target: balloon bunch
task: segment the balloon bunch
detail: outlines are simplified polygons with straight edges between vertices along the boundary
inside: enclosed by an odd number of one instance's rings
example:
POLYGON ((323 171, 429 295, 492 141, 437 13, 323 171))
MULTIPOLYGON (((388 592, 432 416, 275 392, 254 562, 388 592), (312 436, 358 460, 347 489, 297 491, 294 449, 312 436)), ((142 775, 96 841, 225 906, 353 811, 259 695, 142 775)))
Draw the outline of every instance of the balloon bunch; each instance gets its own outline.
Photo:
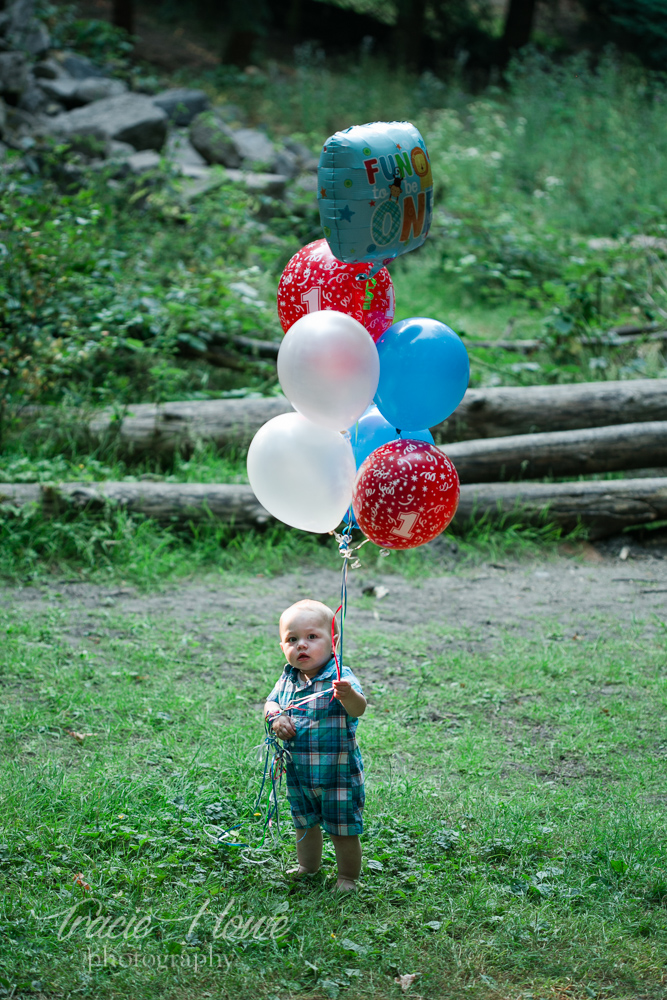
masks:
POLYGON ((320 212, 325 238, 309 244, 291 258, 282 275, 278 291, 278 312, 285 334, 278 356, 278 375, 282 389, 296 411, 270 419, 255 435, 248 453, 248 478, 258 500, 277 518, 295 527, 316 532, 333 531, 347 514, 347 524, 356 524, 370 540, 387 549, 412 548, 431 540, 449 524, 458 505, 459 483, 454 465, 434 444, 429 428, 443 421, 457 408, 466 391, 469 374, 468 355, 460 338, 447 325, 429 318, 412 318, 393 324, 395 301, 393 285, 384 264, 425 241, 432 214, 432 184, 430 164, 424 141, 415 127, 405 122, 356 126, 329 138, 323 148, 318 174, 320 212))

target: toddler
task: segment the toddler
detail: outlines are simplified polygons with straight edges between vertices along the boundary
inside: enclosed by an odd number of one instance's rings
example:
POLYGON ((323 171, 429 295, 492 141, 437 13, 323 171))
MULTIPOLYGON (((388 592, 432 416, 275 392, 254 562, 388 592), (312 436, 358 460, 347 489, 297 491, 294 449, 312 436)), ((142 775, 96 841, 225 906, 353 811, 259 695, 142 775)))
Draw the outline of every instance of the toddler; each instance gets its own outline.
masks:
POLYGON ((269 695, 264 708, 265 717, 275 735, 285 742, 290 756, 286 758, 287 793, 297 836, 297 876, 317 872, 322 856, 322 827, 330 836, 334 845, 337 863, 337 890, 354 892, 361 865, 362 812, 364 803, 363 763, 355 737, 358 719, 366 709, 366 701, 359 682, 349 668, 343 667, 338 681, 332 645, 332 623, 335 616, 329 607, 317 601, 301 600, 284 611, 279 622, 280 644, 287 661, 281 676, 269 695))

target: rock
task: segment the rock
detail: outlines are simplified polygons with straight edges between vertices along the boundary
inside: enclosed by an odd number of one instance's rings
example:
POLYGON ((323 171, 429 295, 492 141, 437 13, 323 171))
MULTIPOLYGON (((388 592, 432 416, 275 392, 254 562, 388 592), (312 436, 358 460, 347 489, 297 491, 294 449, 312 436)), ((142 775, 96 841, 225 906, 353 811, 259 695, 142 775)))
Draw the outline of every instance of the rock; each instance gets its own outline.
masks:
POLYGON ((45 25, 41 22, 35 19, 21 35, 17 39, 18 47, 33 57, 39 56, 48 51, 51 45, 51 40, 50 35, 45 25))
POLYGON ((123 81, 102 77, 90 77, 79 80, 70 78, 52 79, 41 79, 39 84, 43 91, 51 98, 59 101, 69 109, 82 106, 103 99, 119 96, 127 92, 127 86, 123 81))
POLYGON ((273 166, 276 172, 291 178, 295 177, 299 174, 301 169, 299 159, 296 154, 285 148, 277 153, 273 161, 273 166))
POLYGON ((132 93, 129 93, 93 102, 88 105, 57 116, 52 120, 51 131, 69 139, 74 136, 91 136, 104 140, 114 139, 131 143, 136 150, 151 149, 160 150, 164 143, 167 131, 167 117, 163 110, 155 106, 149 97, 132 93))
POLYGON ((235 168, 241 165, 241 159, 234 140, 235 133, 219 118, 213 112, 207 111, 197 116, 190 125, 189 134, 192 145, 204 158, 210 164, 221 164, 227 167, 235 168))
POLYGON ((248 190, 254 193, 265 195, 279 199, 284 193, 288 178, 282 175, 271 173, 261 173, 251 172, 234 169, 226 169, 227 179, 235 183, 243 184, 248 190))
POLYGON ((260 130, 243 128, 233 131, 232 138, 238 154, 245 165, 250 166, 260 165, 265 167, 272 166, 276 155, 274 146, 270 139, 260 130))
POLYGON ((111 140, 108 145, 107 149, 109 158, 128 158, 135 153, 135 149, 131 144, 117 140, 111 140))
POLYGON ((16 106, 6 105, 7 117, 6 134, 11 134, 12 145, 16 145, 23 149, 28 149, 34 147, 36 141, 35 136, 47 134, 48 130, 44 125, 50 121, 46 116, 38 113, 31 113, 16 106))
POLYGON ((78 81, 70 78, 51 79, 45 78, 39 78, 39 85, 46 96, 63 104, 70 109, 80 103, 76 101, 76 90, 78 81))
POLYGON ((5 130, 6 126, 7 116, 6 106, 4 100, 0 97, 0 137, 4 135, 5 130))
POLYGON ((35 11, 35 0, 14 0, 14 2, 6 6, 6 13, 8 17, 7 34, 19 34, 28 29, 34 17, 35 11))
POLYGON ((107 75, 101 68, 97 66, 88 59, 73 53, 66 53, 61 62, 64 69, 70 76, 76 79, 85 79, 91 77, 106 77, 107 75))
POLYGON ((128 92, 127 84, 122 80, 100 77, 89 77, 77 82, 77 86, 76 95, 81 104, 86 104, 105 99, 119 96, 128 92))
POLYGON ((5 26, 6 39, 11 47, 22 50, 32 56, 37 56, 48 50, 50 46, 50 36, 44 24, 35 17, 35 0, 16 0, 6 10, 7 20, 5 26))
POLYGON ((317 172, 318 166, 318 158, 304 144, 292 139, 287 139, 284 144, 285 148, 295 155, 299 162, 300 171, 317 172))
POLYGON ((185 131, 173 131, 168 136, 164 152, 168 161, 177 167, 202 167, 206 166, 206 161, 202 155, 194 148, 189 139, 188 133, 185 131))
POLYGON ((33 73, 36 78, 52 80, 69 78, 68 74, 57 60, 53 58, 49 58, 38 62, 33 67, 33 73))
POLYGON ((37 113, 46 111, 49 101, 42 88, 34 78, 30 75, 26 86, 19 98, 17 103, 18 107, 30 113, 37 113))
POLYGON ((152 150, 145 150, 138 152, 134 152, 127 160, 128 167, 133 174, 139 175, 158 168, 161 160, 160 154, 152 150))
POLYGON ((172 123, 178 126, 188 126, 196 116, 209 108, 211 102, 204 91, 184 88, 174 88, 162 92, 153 97, 153 102, 165 112, 172 123))
POLYGON ((225 180, 225 174, 220 170, 213 169, 209 167, 198 167, 192 166, 183 168, 183 172, 187 174, 186 179, 181 183, 180 190, 182 200, 187 204, 193 202, 199 198, 222 185, 225 180))
POLYGON ((25 54, 16 50, 0 54, 0 94, 20 95, 27 85, 28 79, 28 68, 25 54))
POLYGON ((295 180, 293 185, 301 191, 307 193, 317 193, 318 187, 317 176, 310 173, 301 173, 295 180))

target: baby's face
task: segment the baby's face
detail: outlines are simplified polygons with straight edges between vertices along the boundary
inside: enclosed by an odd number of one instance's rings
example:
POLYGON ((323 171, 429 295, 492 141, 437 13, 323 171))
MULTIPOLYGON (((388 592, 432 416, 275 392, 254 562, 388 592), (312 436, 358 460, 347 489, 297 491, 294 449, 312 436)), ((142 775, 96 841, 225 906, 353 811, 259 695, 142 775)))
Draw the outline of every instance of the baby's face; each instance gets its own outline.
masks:
POLYGON ((332 644, 330 626, 323 616, 308 610, 298 610, 283 618, 280 627, 280 645, 289 664, 296 667, 308 676, 314 675, 328 662, 332 655, 332 644))

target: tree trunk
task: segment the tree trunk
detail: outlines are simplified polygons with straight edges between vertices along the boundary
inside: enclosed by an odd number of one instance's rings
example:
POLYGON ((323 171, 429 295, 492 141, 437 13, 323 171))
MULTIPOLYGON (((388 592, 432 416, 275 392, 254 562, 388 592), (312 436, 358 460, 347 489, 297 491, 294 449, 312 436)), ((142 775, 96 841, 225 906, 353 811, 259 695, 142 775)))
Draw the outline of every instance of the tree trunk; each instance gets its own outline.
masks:
POLYGON ((506 65, 513 54, 530 42, 536 5, 536 0, 508 0, 508 4, 505 21, 503 35, 500 43, 501 59, 502 65, 506 65))
POLYGON ((667 379, 639 379, 564 385, 516 387, 496 387, 468 390, 461 405, 449 419, 434 429, 443 441, 455 441, 592 427, 603 427, 616 423, 634 423, 667 419, 667 379))
POLYGON ((456 516, 458 521, 465 522, 485 514, 517 512, 521 522, 555 523, 565 531, 573 530, 579 523, 588 529, 590 539, 597 539, 618 533, 631 526, 646 525, 667 519, 667 478, 656 478, 555 483, 517 483, 473 484, 462 487, 460 504, 456 516))
MULTIPOLYGON (((524 522, 553 522, 568 532, 581 523, 588 529, 591 538, 599 538, 620 532, 627 527, 667 520, 667 478, 652 478, 551 484, 475 484, 463 486, 456 521, 461 524, 486 514, 491 516, 514 513, 524 522)), ((41 503, 46 513, 56 513, 69 504, 81 509, 99 508, 108 503, 117 504, 134 513, 140 513, 168 523, 204 520, 212 516, 241 528, 261 527, 273 518, 258 502, 249 485, 233 485, 149 482, 140 483, 105 482, 101 483, 24 484, 1 484, 0 503, 19 507, 31 503, 41 503)))
POLYGON ((426 0, 398 0, 397 9, 397 21, 395 31, 395 46, 399 62, 408 69, 416 71, 420 68, 426 9, 426 0))
MULTIPOLYGON (((606 426, 618 421, 625 424, 667 420, 667 379, 635 380, 567 385, 470 389, 453 416, 433 429, 436 439, 445 442, 504 437, 521 434, 606 426)), ((76 424, 66 424, 62 412, 44 407, 27 408, 17 416, 24 422, 41 422, 35 433, 55 433, 47 418, 52 413, 61 429, 71 435, 79 434, 97 443, 114 439, 124 454, 169 457, 178 451, 189 455, 199 442, 222 449, 228 446, 246 447, 260 426, 276 415, 291 411, 292 407, 284 397, 170 402, 160 404, 141 403, 128 406, 122 415, 106 410, 93 415, 75 414, 76 424)))
POLYGON ((102 508, 107 504, 118 505, 131 512, 142 514, 162 522, 202 521, 211 517, 242 528, 259 527, 271 520, 271 516, 259 503, 248 485, 147 482, 109 482, 95 483, 23 484, 0 484, 0 503, 21 506, 39 502, 47 515, 55 515, 68 507, 93 510, 102 508))
POLYGON ((641 423, 613 425, 608 427, 518 435, 454 443, 444 446, 443 450, 454 463, 462 483, 483 483, 514 479, 536 479, 548 476, 565 477, 656 467, 664 467, 667 471, 667 420, 641 423))
POLYGON ((134 0, 113 0, 112 9, 112 22, 114 26, 124 29, 130 35, 134 35, 134 0))

